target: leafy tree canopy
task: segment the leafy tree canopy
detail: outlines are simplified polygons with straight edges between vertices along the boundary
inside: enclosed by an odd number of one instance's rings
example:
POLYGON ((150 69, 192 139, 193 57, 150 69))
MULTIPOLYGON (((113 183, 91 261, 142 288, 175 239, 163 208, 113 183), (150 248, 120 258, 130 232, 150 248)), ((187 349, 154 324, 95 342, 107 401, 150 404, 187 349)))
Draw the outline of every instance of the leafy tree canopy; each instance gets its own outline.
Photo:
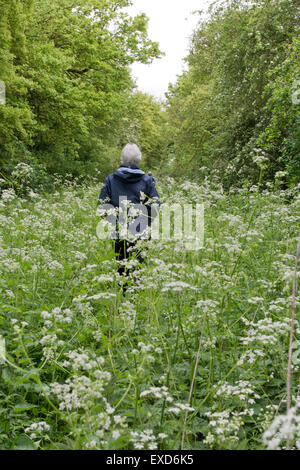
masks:
POLYGON ((0 151, 1 165, 8 171, 18 160, 29 161, 36 159, 45 165, 49 172, 78 173, 89 171, 97 162, 106 161, 104 153, 107 149, 107 142, 118 138, 119 109, 123 109, 133 89, 129 65, 137 61, 147 64, 160 55, 158 44, 149 39, 147 33, 148 18, 143 14, 131 18, 124 9, 132 2, 128 0, 0 0, 0 78, 6 83, 7 104, 0 107, 0 151))

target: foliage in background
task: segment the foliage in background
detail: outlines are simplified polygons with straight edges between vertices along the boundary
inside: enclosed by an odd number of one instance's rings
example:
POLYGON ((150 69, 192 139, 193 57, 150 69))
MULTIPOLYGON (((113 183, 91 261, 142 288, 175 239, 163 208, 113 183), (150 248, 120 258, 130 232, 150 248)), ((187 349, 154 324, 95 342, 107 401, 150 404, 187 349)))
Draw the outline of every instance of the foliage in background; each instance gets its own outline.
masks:
POLYGON ((136 143, 140 146, 143 156, 142 164, 152 169, 161 167, 167 158, 166 146, 167 144, 166 134, 167 130, 166 116, 163 107, 163 103, 156 100, 152 97, 139 91, 137 91, 130 96, 127 108, 127 114, 123 119, 123 134, 121 134, 120 144, 125 145, 128 139, 136 143))
POLYGON ((144 168, 156 169, 162 174, 183 174, 203 180, 205 174, 217 170, 227 190, 231 185, 250 186, 260 178, 260 186, 267 180, 274 181, 279 174, 283 185, 296 184, 300 176, 299 124, 300 116, 299 4, 298 0, 217 1, 210 7, 208 15, 202 17, 193 35, 190 52, 186 59, 188 68, 169 89, 166 104, 136 90, 128 67, 134 62, 148 63, 161 54, 157 44, 149 40, 147 34, 147 18, 142 14, 134 18, 129 18, 124 9, 131 0, 114 0, 82 1, 0 0, 0 79, 6 83, 7 105, 0 105, 0 159, 2 178, 8 178, 20 162, 34 166, 45 173, 88 177, 94 175, 97 168, 101 180, 118 165, 121 147, 131 140, 139 144, 144 155, 144 168))
POLYGON ((285 60, 274 72, 275 79, 271 81, 266 90, 271 96, 268 101, 266 107, 269 117, 268 125, 261 134, 258 139, 258 144, 270 155, 277 156, 276 161, 270 169, 272 174, 272 170, 285 170, 287 174, 285 178, 293 184, 300 180, 300 37, 294 39, 290 47, 290 52, 285 60))
MULTIPOLYGON (((299 187, 284 191, 272 187, 259 193, 256 187, 229 194, 224 191, 219 179, 206 180, 204 184, 168 179, 158 187, 163 203, 205 203, 205 244, 202 250, 189 252, 181 241, 154 240, 149 244, 145 262, 130 284, 125 297, 121 294, 122 279, 118 274, 111 242, 99 240, 96 235, 97 218, 94 210, 100 189, 96 179, 92 185, 57 184, 56 191, 44 196, 30 192, 27 200, 17 197, 11 188, 3 191, 0 201, 0 313, 0 449, 180 449, 185 427, 184 449, 256 449, 285 447, 285 435, 289 432, 292 448, 299 447, 299 425, 300 325, 297 319, 292 363, 293 369, 292 395, 295 399, 290 417, 278 417, 286 411, 286 372, 292 286, 299 222, 299 187), (196 369, 194 387, 191 381, 196 369)), ((296 298, 298 314, 300 297, 296 298)))
POLYGON ((187 59, 188 69, 168 91, 168 117, 170 128, 170 139, 176 159, 173 163, 188 174, 200 174, 199 169, 204 165, 218 170, 227 187, 233 184, 252 183, 257 180, 259 170, 254 158, 258 147, 264 154, 267 161, 265 176, 272 181, 277 171, 287 171, 287 181, 294 182, 299 178, 299 123, 300 109, 299 102, 293 102, 292 97, 296 91, 292 86, 300 88, 299 63, 299 2, 295 0, 277 0, 245 1, 228 0, 213 3, 208 17, 202 19, 193 36, 190 53, 187 59))
MULTIPOLYGON (((147 38, 147 17, 142 14, 131 19, 123 10, 130 4, 130 0, 99 0, 95 1, 51 0, 10 1, 0 0, 0 79, 6 83, 7 106, 0 106, 0 164, 6 174, 11 173, 18 162, 30 163, 33 159, 44 166, 48 173, 70 173, 74 175, 93 174, 96 167, 106 172, 119 156, 120 150, 115 155, 114 148, 119 146, 122 135, 125 142, 128 138, 124 121, 133 100, 131 96, 134 85, 130 76, 129 65, 136 61, 147 63, 160 55, 158 45, 147 38), (113 153, 113 163, 109 161, 113 153)), ((148 150, 147 138, 144 147, 148 150)))

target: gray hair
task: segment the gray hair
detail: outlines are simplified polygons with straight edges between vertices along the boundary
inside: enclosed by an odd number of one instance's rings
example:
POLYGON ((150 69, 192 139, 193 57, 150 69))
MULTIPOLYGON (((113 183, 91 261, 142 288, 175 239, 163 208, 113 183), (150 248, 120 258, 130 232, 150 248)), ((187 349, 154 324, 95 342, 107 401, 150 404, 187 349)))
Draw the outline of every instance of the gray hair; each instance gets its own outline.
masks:
POLYGON ((125 165, 135 164, 137 165, 141 162, 142 155, 140 150, 136 144, 128 144, 123 148, 121 156, 121 163, 125 165))

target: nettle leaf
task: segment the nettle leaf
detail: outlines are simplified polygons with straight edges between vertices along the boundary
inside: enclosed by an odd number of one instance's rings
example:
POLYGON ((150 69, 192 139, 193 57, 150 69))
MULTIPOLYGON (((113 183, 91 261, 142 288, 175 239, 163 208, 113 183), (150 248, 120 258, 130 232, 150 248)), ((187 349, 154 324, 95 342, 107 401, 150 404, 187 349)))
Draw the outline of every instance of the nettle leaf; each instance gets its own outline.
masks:
POLYGON ((14 450, 36 450, 37 448, 35 444, 28 436, 24 435, 19 437, 18 437, 13 447, 14 450))
POLYGON ((38 406, 30 404, 25 402, 21 403, 16 404, 14 408, 12 409, 16 412, 20 412, 27 411, 33 408, 35 408, 38 406))
POLYGON ((4 367, 2 370, 2 377, 4 381, 10 384, 12 384, 14 383, 15 375, 9 368, 10 367, 4 367))

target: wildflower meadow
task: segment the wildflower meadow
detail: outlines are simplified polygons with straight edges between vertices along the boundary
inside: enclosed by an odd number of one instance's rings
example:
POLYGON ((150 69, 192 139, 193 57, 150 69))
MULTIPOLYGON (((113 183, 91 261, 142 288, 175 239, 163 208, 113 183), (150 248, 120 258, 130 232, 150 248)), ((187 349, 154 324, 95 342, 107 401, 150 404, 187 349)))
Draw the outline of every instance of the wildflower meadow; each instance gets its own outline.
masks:
POLYGON ((0 202, 0 271, 0 368, 1 378, 0 449, 85 450, 134 450, 275 449, 300 448, 300 392, 299 388, 300 342, 299 316, 295 319, 291 361, 291 405, 287 414, 287 373, 292 304, 298 313, 299 295, 293 291, 295 265, 300 223, 300 204, 299 185, 283 191, 276 183, 261 191, 257 186, 225 192, 218 178, 207 178, 201 183, 165 178, 157 183, 162 203, 204 204, 204 241, 202 249, 189 250, 178 240, 153 240, 147 243, 145 263, 138 266, 124 294, 122 290, 123 277, 119 276, 112 241, 97 238, 96 228, 99 221, 96 210, 101 181, 95 177, 89 185, 67 181, 48 194, 31 191, 25 196, 17 195, 12 188, 3 190, 0 202))

